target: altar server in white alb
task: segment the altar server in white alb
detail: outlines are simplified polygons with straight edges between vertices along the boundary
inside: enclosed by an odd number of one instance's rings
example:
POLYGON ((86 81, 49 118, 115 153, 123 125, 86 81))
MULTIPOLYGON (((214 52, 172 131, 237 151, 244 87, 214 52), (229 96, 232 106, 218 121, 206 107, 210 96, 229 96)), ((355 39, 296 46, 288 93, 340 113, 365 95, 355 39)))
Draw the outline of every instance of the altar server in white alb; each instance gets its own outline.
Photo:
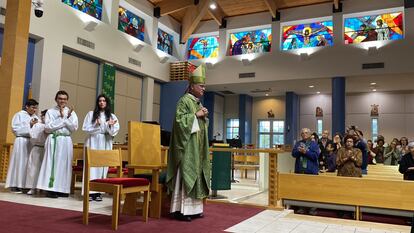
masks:
POLYGON ((37 189, 40 189, 48 191, 47 196, 51 198, 64 197, 68 197, 70 192, 72 169, 73 147, 71 136, 71 134, 77 130, 78 126, 78 117, 72 108, 67 107, 69 96, 66 91, 61 90, 56 93, 55 100, 58 105, 48 110, 45 117, 45 131, 48 135, 45 144, 45 152, 44 157, 40 171, 38 180, 37 189))
POLYGON ((38 118, 35 113, 36 113, 38 106, 38 102, 33 99, 29 99, 25 104, 25 109, 20 111, 13 116, 12 123, 12 130, 16 137, 14 143, 13 149, 10 160, 5 187, 5 188, 9 188, 13 192, 22 192, 22 189, 25 188, 26 176, 26 171, 27 163, 31 147, 30 140, 30 129, 38 120, 38 118))
MULTIPOLYGON (((88 134, 85 143, 85 151, 87 147, 88 148, 98 150, 112 150, 113 141, 113 137, 116 136, 120 128, 117 117, 111 112, 111 106, 110 99, 102 94, 97 97, 95 108, 94 111, 88 112, 84 120, 83 126, 82 130, 88 134)), ((95 167, 90 169, 90 180, 96 179, 105 178, 107 177, 108 167, 95 167)), ((101 193, 95 192, 90 192, 90 200, 102 201, 102 197, 101 193)))
POLYGON ((26 188, 30 188, 27 194, 30 195, 35 194, 37 182, 44 155, 44 146, 47 135, 44 130, 45 128, 45 115, 48 110, 43 110, 41 113, 40 121, 33 125, 33 126, 30 130, 30 137, 31 137, 30 141, 32 145, 27 165, 26 188))

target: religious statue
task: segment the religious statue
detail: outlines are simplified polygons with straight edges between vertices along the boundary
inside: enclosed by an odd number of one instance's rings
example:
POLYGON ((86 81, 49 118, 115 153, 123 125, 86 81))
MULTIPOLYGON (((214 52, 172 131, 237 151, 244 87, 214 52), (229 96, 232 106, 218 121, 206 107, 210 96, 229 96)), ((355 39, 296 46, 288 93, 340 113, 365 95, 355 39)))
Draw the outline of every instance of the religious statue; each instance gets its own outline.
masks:
POLYGON ((323 112, 322 108, 318 106, 317 108, 316 106, 316 117, 323 117, 323 112))
POLYGON ((268 114, 268 118, 274 118, 275 116, 275 115, 272 110, 271 108, 267 113, 268 114))
POLYGON ((374 104, 372 105, 371 106, 371 117, 375 117, 379 116, 379 108, 378 110, 379 105, 375 104, 374 104))

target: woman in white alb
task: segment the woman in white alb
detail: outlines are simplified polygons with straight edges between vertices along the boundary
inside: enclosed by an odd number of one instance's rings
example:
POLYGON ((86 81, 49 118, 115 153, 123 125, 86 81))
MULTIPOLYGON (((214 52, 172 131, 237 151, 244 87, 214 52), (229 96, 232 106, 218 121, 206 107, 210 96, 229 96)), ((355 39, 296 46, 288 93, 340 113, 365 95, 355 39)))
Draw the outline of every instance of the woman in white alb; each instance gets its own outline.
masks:
MULTIPOLYGON (((118 133, 120 128, 117 117, 111 112, 110 100, 106 95, 100 94, 97 99, 96 104, 94 111, 88 112, 84 120, 83 126, 82 130, 88 134, 85 143, 85 149, 88 148, 98 150, 112 150, 113 138, 118 133)), ((107 178, 108 167, 96 167, 90 169, 90 180, 103 178, 107 178)), ((90 200, 102 201, 102 197, 101 193, 94 193, 90 192, 90 200)))

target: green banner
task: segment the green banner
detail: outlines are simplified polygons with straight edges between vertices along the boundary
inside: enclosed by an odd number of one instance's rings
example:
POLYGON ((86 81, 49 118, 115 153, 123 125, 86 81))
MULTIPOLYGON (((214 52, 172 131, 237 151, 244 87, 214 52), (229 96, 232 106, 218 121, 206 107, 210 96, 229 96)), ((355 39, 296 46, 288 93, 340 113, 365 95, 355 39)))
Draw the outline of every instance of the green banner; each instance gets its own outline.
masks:
POLYGON ((114 107, 115 93, 115 68, 114 66, 110 64, 104 63, 103 68, 102 88, 102 93, 106 95, 110 99, 111 103, 111 108, 113 113, 115 111, 114 107))

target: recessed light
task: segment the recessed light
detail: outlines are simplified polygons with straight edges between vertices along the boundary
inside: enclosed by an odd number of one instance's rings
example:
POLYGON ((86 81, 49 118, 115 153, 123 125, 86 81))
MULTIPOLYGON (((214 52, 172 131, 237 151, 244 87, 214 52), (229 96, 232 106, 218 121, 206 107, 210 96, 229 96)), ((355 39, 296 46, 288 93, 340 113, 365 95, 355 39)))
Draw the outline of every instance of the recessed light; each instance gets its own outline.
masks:
POLYGON ((217 7, 216 3, 213 2, 209 5, 210 9, 215 10, 217 7))
POLYGON ((310 85, 309 88, 314 88, 314 85, 310 85))
POLYGON ((376 89, 372 89, 373 93, 374 92, 378 91, 376 89))
POLYGON ((370 85, 376 85, 378 83, 372 82, 371 81, 370 85))
POLYGON ((315 93, 319 94, 322 92, 318 91, 315 93))
POLYGON ((269 96, 268 92, 267 94, 266 92, 265 96, 269 96))

